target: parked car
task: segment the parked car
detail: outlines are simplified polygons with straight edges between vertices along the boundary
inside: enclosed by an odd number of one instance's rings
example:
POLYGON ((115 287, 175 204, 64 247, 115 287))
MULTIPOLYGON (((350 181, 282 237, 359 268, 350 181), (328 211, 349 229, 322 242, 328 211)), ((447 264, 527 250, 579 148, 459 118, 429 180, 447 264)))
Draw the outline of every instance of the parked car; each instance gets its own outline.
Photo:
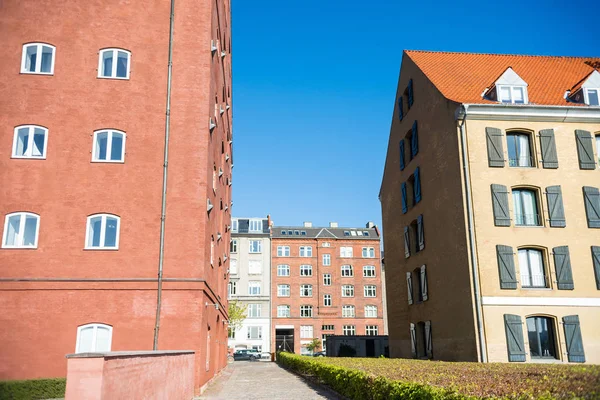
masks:
POLYGON ((315 357, 324 357, 326 356, 326 352, 324 351, 319 351, 321 352, 317 352, 312 355, 315 357))
POLYGON ((251 349, 241 349, 236 351, 233 355, 233 357, 235 361, 240 360, 249 360, 253 361, 261 358, 261 354, 256 351, 257 350, 251 349))

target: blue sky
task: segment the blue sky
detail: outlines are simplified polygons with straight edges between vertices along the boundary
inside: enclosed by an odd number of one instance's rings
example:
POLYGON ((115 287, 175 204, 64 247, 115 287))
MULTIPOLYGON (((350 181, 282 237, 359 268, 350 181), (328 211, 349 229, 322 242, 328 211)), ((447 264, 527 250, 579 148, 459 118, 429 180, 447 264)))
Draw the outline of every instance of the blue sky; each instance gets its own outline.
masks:
POLYGON ((233 216, 258 217, 270 214, 277 225, 299 225, 305 220, 321 226, 335 220, 342 226, 361 226, 370 220, 381 226, 381 211, 378 195, 382 175, 402 53, 406 49, 546 55, 600 56, 599 2, 574 0, 524 1, 505 1, 501 3, 482 1, 445 2, 386 0, 368 2, 353 0, 232 0, 233 111, 234 127, 233 216))

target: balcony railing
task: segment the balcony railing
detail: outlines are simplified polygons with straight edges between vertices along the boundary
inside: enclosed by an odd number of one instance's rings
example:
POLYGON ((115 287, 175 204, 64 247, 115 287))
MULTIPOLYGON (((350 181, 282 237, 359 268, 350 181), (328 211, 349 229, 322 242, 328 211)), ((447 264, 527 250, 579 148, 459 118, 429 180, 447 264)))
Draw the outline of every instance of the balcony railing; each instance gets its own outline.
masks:
POLYGON ((515 225, 518 226, 541 226, 541 219, 539 214, 515 214, 515 225))
POLYGON ((509 166, 512 167, 532 167, 533 165, 533 157, 529 156, 518 156, 520 157, 513 158, 509 158, 509 166))
POLYGON ((535 274, 530 275, 521 275, 521 286, 524 288, 546 288, 548 287, 547 283, 547 279, 545 275, 535 274))

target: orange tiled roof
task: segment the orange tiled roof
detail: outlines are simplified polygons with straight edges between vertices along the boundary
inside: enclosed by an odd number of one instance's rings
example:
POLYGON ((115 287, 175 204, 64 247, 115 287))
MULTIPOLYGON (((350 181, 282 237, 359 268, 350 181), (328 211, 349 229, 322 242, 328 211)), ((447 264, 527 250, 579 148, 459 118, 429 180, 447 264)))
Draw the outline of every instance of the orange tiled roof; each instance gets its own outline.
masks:
POLYGON ((497 79, 509 66, 528 84, 528 96, 530 104, 547 105, 573 105, 573 103, 567 103, 563 96, 566 90, 571 89, 594 70, 593 66, 597 68, 600 64, 600 58, 543 56, 510 55, 419 51, 407 50, 405 52, 425 74, 446 98, 461 103, 497 103, 482 98, 481 94, 486 87, 491 87, 497 79))

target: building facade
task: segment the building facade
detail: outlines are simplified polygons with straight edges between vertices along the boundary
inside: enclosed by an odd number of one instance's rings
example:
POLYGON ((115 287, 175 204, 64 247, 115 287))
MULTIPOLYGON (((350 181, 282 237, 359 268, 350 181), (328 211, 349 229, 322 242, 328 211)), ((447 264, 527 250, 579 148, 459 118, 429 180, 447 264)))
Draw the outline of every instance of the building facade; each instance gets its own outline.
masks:
POLYGON ((228 291, 229 299, 236 300, 246 308, 247 316, 239 330, 229 329, 229 348, 236 350, 241 349, 254 349, 260 352, 271 353, 270 328, 270 284, 271 256, 270 233, 270 218, 232 218, 232 236, 230 249, 231 257, 229 270, 230 276, 228 291))
POLYGON ((381 335, 384 330, 384 320, 382 290, 383 284, 380 251, 380 235, 377 227, 370 223, 364 228, 339 228, 335 222, 328 227, 313 227, 309 221, 302 226, 272 226, 271 231, 272 260, 271 265, 271 313, 272 317, 271 332, 271 347, 274 351, 285 350, 309 355, 306 345, 316 338, 320 339, 325 350, 327 335, 381 335))
POLYGON ((390 349, 391 356, 463 361, 518 362, 600 362, 600 109, 598 101, 600 90, 600 58, 548 57, 406 51, 403 57, 380 197, 382 208, 385 247, 390 349))
POLYGON ((66 376, 66 354, 75 352, 195 349, 197 390, 227 363, 227 295, 232 153, 231 136, 231 31, 230 4, 228 0, 201 4, 189 0, 134 2, 111 0, 84 3, 71 0, 55 3, 5 0, 2 4, 0 31, 5 52, 0 68, 0 85, 3 89, 0 118, 0 214, 3 222, 0 255, 0 359, 0 380, 66 376))

